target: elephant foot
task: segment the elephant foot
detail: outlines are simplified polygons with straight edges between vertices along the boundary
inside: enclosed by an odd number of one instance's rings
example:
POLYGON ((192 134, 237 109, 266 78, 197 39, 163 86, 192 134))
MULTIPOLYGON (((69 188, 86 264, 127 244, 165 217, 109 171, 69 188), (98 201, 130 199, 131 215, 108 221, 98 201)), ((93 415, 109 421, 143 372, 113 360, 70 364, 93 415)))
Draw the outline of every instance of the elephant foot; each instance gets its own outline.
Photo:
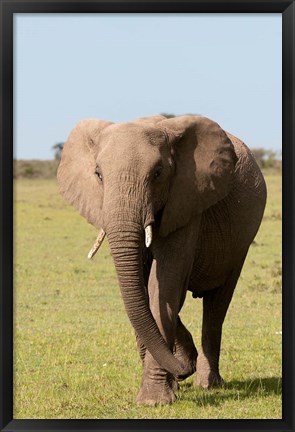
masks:
POLYGON ((194 381, 194 386, 200 387, 204 389, 217 388, 224 386, 224 381, 219 373, 217 362, 213 363, 214 367, 210 366, 208 359, 202 354, 198 357, 197 366, 197 373, 196 377, 194 381))
POLYGON ((169 374, 168 379, 169 385, 174 392, 177 392, 179 389, 179 381, 181 381, 176 378, 176 377, 171 374, 169 374))
POLYGON ((196 386, 200 387, 204 389, 219 388, 223 386, 224 385, 224 381, 220 375, 219 372, 214 372, 212 371, 203 373, 198 371, 197 374, 196 378, 194 382, 194 386, 196 386))
POLYGON ((176 336, 173 351, 174 356, 181 362, 187 372, 185 376, 181 376, 177 377, 178 381, 182 381, 193 374, 196 370, 196 365, 198 354, 197 350, 194 344, 193 339, 190 333, 186 328, 181 321, 179 317, 178 318, 176 336))
POLYGON ((186 369, 187 373, 185 375, 177 376, 178 377, 174 379, 178 382, 182 381, 186 379, 190 376, 194 374, 196 370, 196 363, 197 362, 193 361, 189 363, 188 362, 186 363, 183 359, 182 357, 178 357, 178 358, 182 364, 183 364, 186 369))
POLYGON ((161 381, 159 382, 151 380, 145 380, 142 384, 139 392, 136 399, 136 403, 140 405, 154 406, 159 405, 165 405, 173 403, 176 399, 175 392, 178 388, 178 383, 176 379, 172 376, 167 378, 165 382, 161 381))
POLYGON ((196 366, 197 354, 193 353, 192 355, 188 355, 187 353, 181 352, 178 347, 178 351, 175 352, 175 356, 180 362, 184 367, 186 371, 186 375, 177 376, 177 378, 173 378, 178 382, 182 381, 184 380, 195 373, 196 371, 196 366))

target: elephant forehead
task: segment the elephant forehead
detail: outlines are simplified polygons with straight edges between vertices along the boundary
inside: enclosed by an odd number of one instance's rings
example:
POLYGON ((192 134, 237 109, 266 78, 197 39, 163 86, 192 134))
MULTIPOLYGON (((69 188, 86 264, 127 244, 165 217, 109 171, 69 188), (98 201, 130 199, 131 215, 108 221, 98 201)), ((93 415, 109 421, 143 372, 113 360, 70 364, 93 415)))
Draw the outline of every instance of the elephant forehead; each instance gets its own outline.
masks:
POLYGON ((107 128, 102 134, 102 140, 105 140, 113 145, 130 147, 139 146, 149 145, 156 146, 161 146, 161 144, 166 143, 166 136, 163 130, 146 124, 139 124, 129 122, 131 123, 122 123, 114 124, 107 128))

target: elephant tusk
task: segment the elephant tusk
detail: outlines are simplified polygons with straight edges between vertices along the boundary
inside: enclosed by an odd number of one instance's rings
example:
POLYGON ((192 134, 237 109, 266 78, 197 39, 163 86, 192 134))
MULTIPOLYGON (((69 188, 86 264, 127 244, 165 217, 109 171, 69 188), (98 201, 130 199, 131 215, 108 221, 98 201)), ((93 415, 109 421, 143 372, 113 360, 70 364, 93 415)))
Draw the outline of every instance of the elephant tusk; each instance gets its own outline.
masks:
POLYGON ((106 234, 104 230, 102 229, 101 229, 98 235, 92 248, 88 254, 88 259, 91 259, 96 253, 100 247, 104 239, 106 234))
POLYGON ((145 244, 147 248, 151 245, 152 241, 152 227, 153 226, 149 225, 145 228, 145 244))

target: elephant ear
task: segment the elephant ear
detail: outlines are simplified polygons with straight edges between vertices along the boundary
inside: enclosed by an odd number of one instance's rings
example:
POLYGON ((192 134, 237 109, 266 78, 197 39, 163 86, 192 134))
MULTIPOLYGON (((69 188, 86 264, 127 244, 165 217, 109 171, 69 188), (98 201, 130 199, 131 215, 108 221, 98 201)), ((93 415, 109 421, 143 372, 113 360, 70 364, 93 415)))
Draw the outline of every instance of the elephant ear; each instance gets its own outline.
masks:
POLYGON ((88 222, 95 226, 96 228, 100 228, 102 223, 101 211, 103 195, 102 189, 95 174, 96 164, 96 159, 99 149, 99 136, 102 130, 113 123, 95 119, 86 119, 80 121, 72 131, 68 139, 63 148, 62 155, 57 174, 57 178, 62 196, 79 211, 82 216, 86 218, 88 222))
POLYGON ((218 124, 205 117, 197 116, 182 116, 164 120, 156 125, 165 129, 172 145, 176 167, 175 174, 171 185, 167 202, 162 215, 160 234, 165 236, 188 223, 190 219, 224 198, 230 192, 235 166, 237 159, 233 145, 228 137, 218 124))

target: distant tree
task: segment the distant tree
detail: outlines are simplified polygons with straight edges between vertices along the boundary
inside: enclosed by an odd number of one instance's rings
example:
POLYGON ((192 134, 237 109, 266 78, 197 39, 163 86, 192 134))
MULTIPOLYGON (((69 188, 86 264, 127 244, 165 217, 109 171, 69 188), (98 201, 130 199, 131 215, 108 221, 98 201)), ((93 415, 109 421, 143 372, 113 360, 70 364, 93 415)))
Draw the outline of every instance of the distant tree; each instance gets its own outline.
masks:
POLYGON ((52 148, 54 152, 54 156, 56 160, 60 160, 61 158, 61 156, 64 144, 65 143, 61 142, 56 144, 52 147, 52 148))
MULTIPOLYGON (((165 113, 161 113, 159 114, 167 118, 172 118, 177 117, 180 115, 175 115, 171 113, 167 113, 163 112, 165 113)), ((187 115, 198 116, 201 114, 197 114, 187 113, 185 114, 181 114, 183 115, 187 115)))
POLYGON ((281 161, 278 156, 277 152, 270 150, 262 148, 253 148, 255 149, 251 149, 251 151, 255 158, 258 164, 261 168, 276 168, 281 166, 281 161))
POLYGON ((177 117, 173 114, 169 113, 161 113, 159 114, 167 118, 172 118, 177 117))

